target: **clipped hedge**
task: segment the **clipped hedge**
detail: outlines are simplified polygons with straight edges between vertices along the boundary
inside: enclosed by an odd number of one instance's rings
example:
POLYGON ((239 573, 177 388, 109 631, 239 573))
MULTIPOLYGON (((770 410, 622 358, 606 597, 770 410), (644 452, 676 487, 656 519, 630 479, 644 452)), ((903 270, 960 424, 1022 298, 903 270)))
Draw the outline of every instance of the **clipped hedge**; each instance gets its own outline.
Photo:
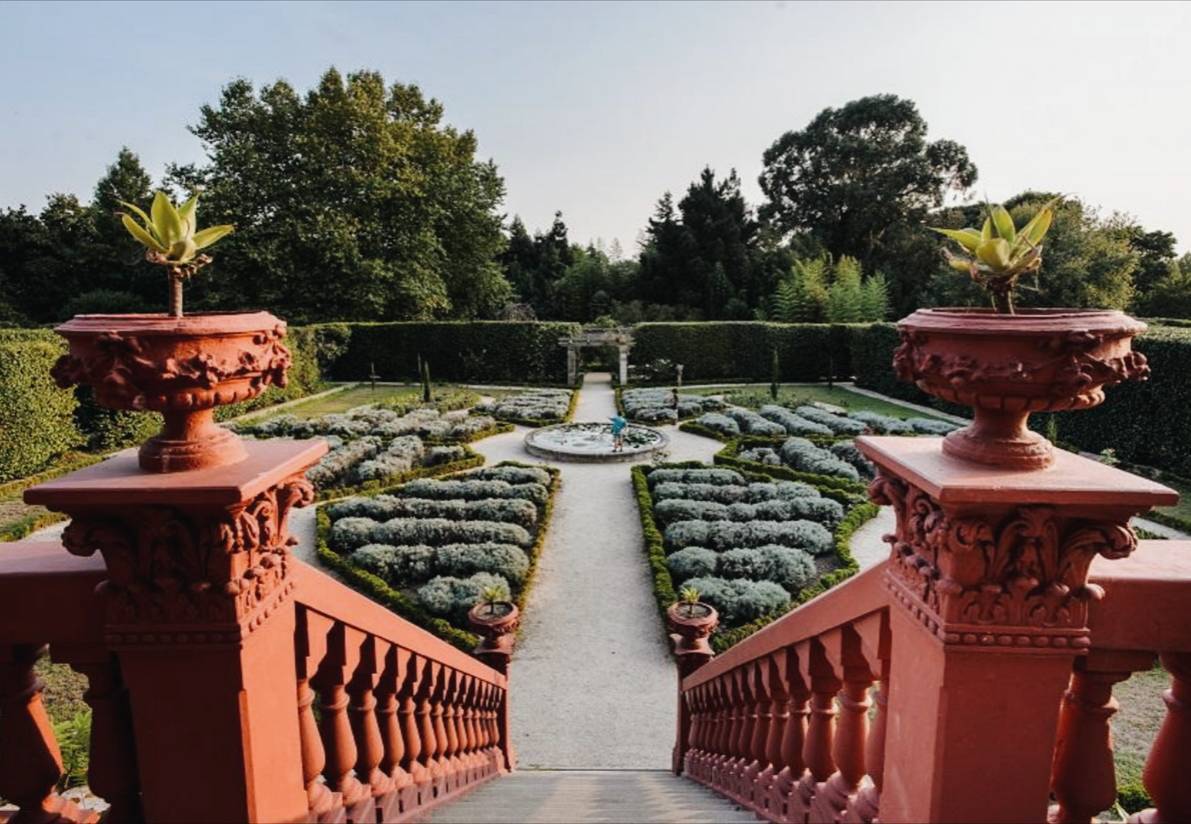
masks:
POLYGON ((684 365, 683 380, 688 383, 722 380, 751 381, 769 381, 772 373, 772 350, 777 349, 782 381, 812 381, 851 375, 849 339, 850 326, 825 324, 784 324, 746 321, 741 322, 645 323, 635 327, 631 360, 638 365, 662 358, 684 365))
POLYGON ((559 346, 558 339, 578 333, 579 324, 560 322, 461 321, 454 322, 349 323, 350 339, 331 367, 331 373, 337 380, 367 380, 371 365, 384 380, 418 380, 417 364, 419 355, 429 362, 432 379, 489 383, 541 383, 564 384, 567 378, 565 350, 559 346))
POLYGON ((7 330, 0 338, 0 482, 39 472, 57 455, 81 444, 84 439, 75 422, 75 399, 73 393, 56 388, 49 371, 64 350, 64 346, 50 333, 39 330, 7 330))

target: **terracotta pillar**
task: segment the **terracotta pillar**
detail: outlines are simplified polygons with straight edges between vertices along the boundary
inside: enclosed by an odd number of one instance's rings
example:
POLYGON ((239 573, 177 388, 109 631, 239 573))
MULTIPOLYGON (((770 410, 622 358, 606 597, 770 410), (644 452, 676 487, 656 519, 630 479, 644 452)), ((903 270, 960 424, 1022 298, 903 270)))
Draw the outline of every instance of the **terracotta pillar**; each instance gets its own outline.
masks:
POLYGON ((944 455, 936 438, 862 437, 856 443, 879 468, 869 494, 875 502, 893 506, 898 520, 884 581, 891 594, 891 670, 898 674, 888 686, 887 729, 879 814, 882 821, 1042 821, 1047 815, 1050 770, 1059 706, 1075 661, 1089 648, 1088 603, 1103 593, 1087 581, 1089 565, 1097 554, 1120 559, 1134 550, 1137 540, 1127 523, 1134 514, 1177 500, 1172 490, 1061 450, 1050 468, 1025 472, 977 465, 944 455))
POLYGON ((567 345, 566 350, 567 378, 567 384, 572 387, 576 385, 578 374, 578 351, 575 346, 567 345))
POLYGON ((164 474, 142 472, 132 451, 26 491, 26 499, 72 517, 62 539, 69 552, 85 556, 101 552, 108 576, 100 586, 105 606, 105 643, 116 655, 131 709, 144 816, 151 821, 291 821, 307 814, 307 793, 303 778, 295 650, 295 619, 286 522, 291 508, 312 503, 314 490, 301 474, 327 450, 324 442, 261 441, 245 444, 248 456, 240 462, 220 467, 164 474))

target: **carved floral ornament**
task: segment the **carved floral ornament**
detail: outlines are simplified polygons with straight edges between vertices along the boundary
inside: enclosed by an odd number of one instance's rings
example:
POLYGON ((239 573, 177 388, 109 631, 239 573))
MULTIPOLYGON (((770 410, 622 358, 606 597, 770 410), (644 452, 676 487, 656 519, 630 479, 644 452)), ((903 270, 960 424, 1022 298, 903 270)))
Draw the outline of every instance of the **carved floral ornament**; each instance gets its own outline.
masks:
MULTIPOLYGON (((62 543, 73 555, 88 556, 99 550, 104 559, 108 577, 98 588, 104 598, 108 628, 119 635, 119 628, 149 625, 184 625, 172 634, 174 640, 193 640, 194 633, 184 629, 187 624, 204 626, 202 641, 238 641, 242 633, 256 628, 276 604, 285 599, 291 587, 288 577, 288 550, 296 541, 285 528, 290 510, 314 502, 313 485, 299 474, 257 495, 253 500, 213 513, 209 510, 193 513, 171 507, 145 506, 114 516, 80 512, 66 528, 62 543), (213 625, 223 625, 223 632, 214 631, 213 625)), ((171 632, 167 630, 139 640, 171 641, 171 632)))
POLYGON ((176 406, 172 395, 191 390, 176 401, 184 407, 210 406, 216 404, 215 390, 227 381, 248 380, 249 390, 243 397, 253 397, 269 385, 286 386, 286 373, 292 362, 291 353, 283 343, 285 327, 279 324, 275 328, 229 339, 215 350, 223 356, 202 352, 182 358, 154 358, 154 338, 108 331, 96 335, 90 350, 84 357, 74 353, 61 356, 50 372, 59 387, 66 388, 76 385, 91 385, 109 406, 136 410, 176 406))
POLYGON ((1037 383, 1039 371, 1054 370, 1054 379, 1048 382, 1055 398, 1076 398, 1072 406, 1095 406, 1104 399, 1100 387, 1113 385, 1129 380, 1147 380, 1150 372, 1145 355, 1132 350, 1119 357, 1099 357, 1093 352, 1114 338, 1109 334, 1084 330, 1075 330, 1037 337, 1038 354, 1030 359, 1010 358, 1001 360, 983 359, 962 352, 930 351, 930 332, 901 329, 901 343, 894 352, 893 365, 899 379, 912 383, 948 384, 958 393, 980 392, 983 386, 991 384, 1020 384, 1024 387, 1037 383))
POLYGON ((982 516, 960 516, 947 512, 923 490, 881 471, 868 489, 871 500, 894 508, 897 519, 896 534, 884 536, 893 549, 885 581, 896 598, 945 643, 991 646, 1086 648, 1089 643, 1087 624, 1088 603, 1104 596, 1100 587, 1087 582, 1090 565, 1097 554, 1113 559, 1125 557, 1136 548, 1137 538, 1126 522, 1063 518, 1050 506, 1021 506, 982 516))

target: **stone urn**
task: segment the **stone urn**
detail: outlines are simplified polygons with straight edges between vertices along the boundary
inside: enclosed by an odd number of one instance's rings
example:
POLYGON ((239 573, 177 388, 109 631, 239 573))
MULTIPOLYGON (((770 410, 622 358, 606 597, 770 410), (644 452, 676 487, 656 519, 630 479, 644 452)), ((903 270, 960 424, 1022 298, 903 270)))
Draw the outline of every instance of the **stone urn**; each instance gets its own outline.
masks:
POLYGON ((468 621, 470 625, 481 638, 481 642, 474 651, 476 655, 498 671, 506 672, 509 658, 511 658, 519 625, 519 610, 512 601, 491 601, 477 603, 468 611, 468 621))
POLYGON ((912 383, 934 397, 974 408, 973 423, 944 437, 943 453, 969 461, 1006 468, 1039 469, 1053 463, 1053 445, 1026 427, 1030 413, 1088 409, 1104 402, 1104 388, 1129 380, 1146 380, 1150 372, 1144 355, 1131 350, 1131 338, 1145 330, 1147 325, 1115 310, 1026 309, 1014 314, 998 314, 989 309, 944 308, 918 310, 897 323, 902 342, 894 353, 893 366, 899 378, 912 383))
POLYGON ((718 613, 711 605, 701 602, 692 603, 680 601, 673 604, 667 609, 667 624, 670 631, 675 655, 682 657, 690 655, 711 657, 712 653, 708 638, 718 624, 718 613))
POLYGON ((80 315, 55 328, 68 342, 70 351, 55 364, 52 374, 58 386, 89 385, 98 403, 111 409, 160 412, 164 420, 162 431, 139 448, 139 465, 150 472, 177 472, 231 464, 243 459, 247 452, 238 436, 214 422, 215 407, 255 398, 271 385, 284 387, 291 354, 282 342, 287 330, 285 323, 266 311, 217 314, 201 313, 177 317, 164 314, 80 315))

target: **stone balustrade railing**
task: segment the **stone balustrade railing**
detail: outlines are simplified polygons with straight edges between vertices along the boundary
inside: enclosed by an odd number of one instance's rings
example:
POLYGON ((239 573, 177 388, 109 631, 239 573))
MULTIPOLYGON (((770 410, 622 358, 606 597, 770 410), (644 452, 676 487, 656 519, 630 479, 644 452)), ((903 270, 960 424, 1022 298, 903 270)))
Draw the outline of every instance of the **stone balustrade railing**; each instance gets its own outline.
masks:
MULTIPOLYGON (((110 805, 105 821, 290 820, 405 821, 513 767, 507 727, 507 680, 504 675, 404 620, 302 562, 290 559, 294 594, 268 621, 284 628, 274 643, 258 649, 241 682, 214 689, 197 705, 177 700, 167 656, 151 689, 128 689, 119 645, 102 631, 104 564, 97 558, 75 558, 52 542, 28 541, 6 546, 0 566, 0 603, 5 604, 5 620, 0 623, 0 796, 19 808, 12 821, 93 821, 99 816, 59 797, 54 791, 63 771, 59 749, 42 704, 42 685, 32 668, 45 653, 85 674, 90 684, 84 698, 92 709, 88 787, 110 805), (226 770, 242 775, 240 792, 203 792, 207 780, 226 770), (249 763, 249 740, 263 743, 269 761, 249 763), (168 768, 149 754, 163 750, 173 752, 168 768)), ((196 642, 190 678, 206 680, 219 665, 196 642)))
POLYGON ((1089 591, 1101 594, 1089 606, 1090 647, 1066 660, 1066 671, 1057 673, 1064 688, 1043 704, 1026 677, 1050 656, 1014 641, 977 653, 950 651, 969 660, 943 661, 921 654, 922 642, 938 638, 902 618, 905 606, 890 594, 891 563, 875 566, 796 610, 685 677, 680 684, 680 716, 686 719, 675 768, 773 822, 1014 821, 1089 822, 1113 805, 1117 797, 1110 720, 1116 709, 1111 687, 1136 671, 1149 670, 1158 656, 1173 682, 1164 697, 1168 711, 1145 766, 1144 783, 1156 806, 1130 818, 1136 822, 1191 821, 1191 791, 1185 767, 1191 751, 1191 541, 1143 541, 1127 559, 1096 558, 1090 569, 1089 591), (946 706, 975 691, 989 699, 982 707, 946 706), (951 723, 931 725, 940 715, 951 723))

